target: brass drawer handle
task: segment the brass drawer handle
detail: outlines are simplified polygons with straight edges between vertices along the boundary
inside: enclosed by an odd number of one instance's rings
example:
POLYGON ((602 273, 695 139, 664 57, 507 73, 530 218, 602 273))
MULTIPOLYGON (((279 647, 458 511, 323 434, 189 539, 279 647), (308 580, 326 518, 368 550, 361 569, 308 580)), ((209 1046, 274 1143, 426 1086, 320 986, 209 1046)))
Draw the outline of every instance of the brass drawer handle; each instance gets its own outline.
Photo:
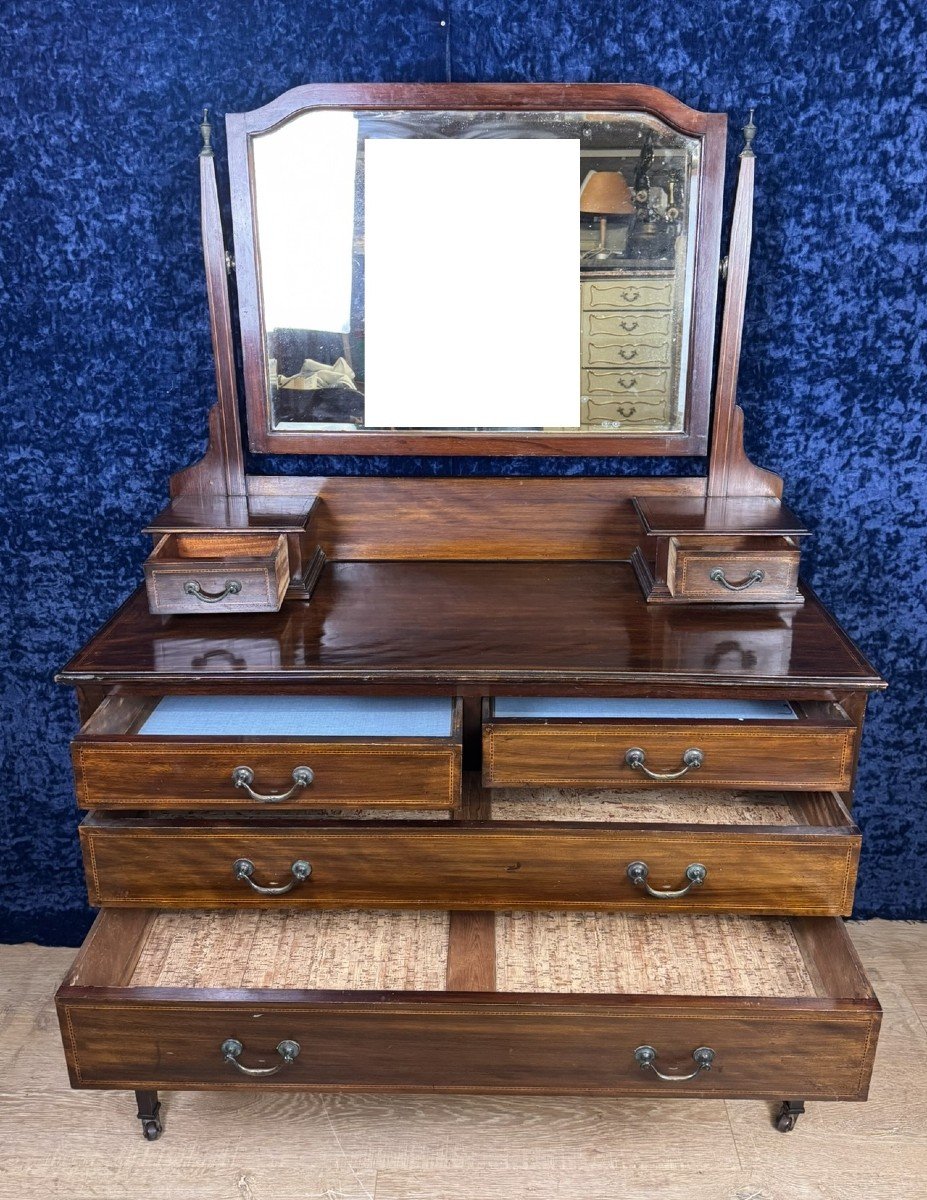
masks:
POLYGON ((292 863, 290 870, 293 878, 289 883, 278 886, 266 886, 255 883, 252 877, 255 869, 254 864, 249 858, 238 858, 233 864, 233 874, 237 880, 246 882, 256 892, 262 895, 273 896, 287 894, 300 883, 304 882, 312 874, 312 868, 309 862, 302 860, 297 860, 292 863))
POLYGON ((648 777, 655 780, 670 780, 682 777, 691 770, 697 770, 703 765, 704 757, 703 752, 696 748, 687 749, 683 756, 683 767, 676 771, 663 773, 653 771, 645 765, 645 752, 639 748, 630 748, 625 755, 625 762, 633 770, 640 770, 648 777))
POLYGON ((630 378, 622 377, 617 380, 618 385, 624 389, 628 390, 634 387, 638 384, 638 378, 635 376, 630 378))
POLYGON ((636 357, 638 353, 638 348, 617 347, 616 350, 617 354, 625 361, 629 361, 636 357))
POLYGON ((241 581, 234 579, 228 579, 222 591, 216 593, 204 591, 197 580, 189 580, 184 583, 183 590, 185 594, 193 596, 202 602, 212 604, 220 602, 230 595, 235 595, 241 592, 242 588, 241 581))
POLYGON ((305 766, 299 766, 293 770, 292 775, 294 783, 285 793, 277 794, 262 794, 254 791, 250 785, 254 782, 254 772, 249 766, 239 766, 232 771, 232 780, 235 787, 244 790, 251 799, 259 802, 272 803, 282 802, 290 799, 301 789, 307 787, 312 783, 314 776, 313 770, 305 766))
POLYGON ((627 876, 636 887, 643 888, 650 896, 660 899, 672 899, 684 897, 695 887, 701 886, 704 882, 708 872, 706 867, 699 863, 692 863, 685 869, 685 876, 688 882, 685 886, 677 890, 667 890, 663 891, 652 888, 647 882, 649 871, 648 865, 640 860, 630 863, 627 869, 627 876))
POLYGON ((621 292, 621 296, 626 302, 633 303, 640 297, 640 291, 635 288, 626 288, 621 292))
POLYGON ((726 590, 737 592, 746 590, 755 584, 760 583, 765 579, 765 572, 760 569, 753 570, 746 579, 739 583, 732 583, 727 579, 723 568, 717 566, 709 574, 710 579, 721 584, 726 590))
POLYGON ((634 331, 638 328, 639 324, 638 320, 630 321, 622 319, 618 322, 622 330, 629 333, 634 331))
POLYGON ((292 1040, 282 1040, 275 1048, 283 1061, 275 1066, 268 1068, 252 1068, 244 1066, 238 1060, 244 1048, 242 1043, 236 1039, 231 1038, 224 1041, 220 1047, 220 1051, 225 1061, 231 1063, 241 1072, 250 1076, 267 1076, 275 1074, 298 1057, 300 1050, 299 1044, 292 1040))
POLYGON ((651 1070, 659 1079, 669 1082, 679 1082, 694 1079, 700 1072, 710 1070, 716 1053, 710 1048, 706 1047, 700 1047, 693 1051, 692 1056, 697 1065, 694 1071, 685 1075, 669 1075, 663 1073, 653 1065, 658 1053, 652 1046, 644 1045, 635 1049, 634 1056, 642 1070, 651 1070))

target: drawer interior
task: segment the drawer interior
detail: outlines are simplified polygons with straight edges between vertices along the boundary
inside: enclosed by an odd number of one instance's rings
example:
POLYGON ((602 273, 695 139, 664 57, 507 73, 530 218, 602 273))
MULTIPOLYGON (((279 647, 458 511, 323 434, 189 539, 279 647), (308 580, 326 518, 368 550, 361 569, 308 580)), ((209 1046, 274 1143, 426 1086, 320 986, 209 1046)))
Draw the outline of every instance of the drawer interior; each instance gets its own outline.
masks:
POLYGON ((786 701, 769 701, 742 699, 703 699, 536 697, 498 697, 491 700, 491 715, 495 718, 528 720, 543 719, 616 719, 643 718, 654 720, 787 720, 798 720, 799 713, 786 701))
POLYGON ((435 911, 343 910, 146 911, 102 913, 64 986, 236 991, 252 989, 347 992, 436 992, 458 990, 504 993, 796 998, 872 996, 871 989, 840 922, 832 919, 756 918, 709 914, 647 914, 535 911, 460 913, 435 911))
POLYGON ((838 797, 829 793, 785 793, 730 790, 691 789, 684 792, 668 789, 646 791, 533 787, 493 789, 487 801, 491 820, 508 822, 531 821, 647 825, 674 825, 776 827, 853 827, 852 818, 838 797))
POLYGON ((84 725, 80 733, 87 736, 119 734, 143 737, 301 737, 363 737, 447 738, 456 736, 458 723, 455 701, 448 697, 224 695, 208 696, 169 696, 153 697, 112 696, 106 699, 84 725))
POLYGON ((784 536, 780 537, 770 536, 718 536, 702 538, 687 535, 684 539, 674 539, 678 555, 691 552, 700 554, 713 554, 722 558, 728 555, 743 555, 763 557, 771 555, 793 554, 798 552, 798 545, 792 538, 784 536))
POLYGON ((550 788, 544 787, 482 789, 474 772, 465 774, 463 806, 458 814, 447 810, 387 809, 370 807, 315 809, 305 815, 286 812, 221 811, 184 814, 157 811, 121 814, 91 813, 82 821, 85 830, 164 832, 243 828, 258 831, 314 829, 345 824, 357 827, 360 832, 371 823, 478 823, 575 824, 683 826, 719 826, 796 829, 807 827, 855 831, 854 819, 838 796, 828 792, 756 792, 739 789, 659 789, 655 790, 550 788))
POLYGON ((195 561, 220 566, 227 562, 246 563, 251 561, 271 564, 282 546, 284 539, 276 534, 258 534, 249 532, 245 534, 235 533, 179 533, 169 534, 160 539, 148 560, 153 565, 195 561))
POLYGON ((166 696, 159 699, 138 727, 139 736, 190 736, 222 737, 226 736, 339 737, 451 737, 453 732, 453 702, 450 698, 357 696, 268 696, 166 696))

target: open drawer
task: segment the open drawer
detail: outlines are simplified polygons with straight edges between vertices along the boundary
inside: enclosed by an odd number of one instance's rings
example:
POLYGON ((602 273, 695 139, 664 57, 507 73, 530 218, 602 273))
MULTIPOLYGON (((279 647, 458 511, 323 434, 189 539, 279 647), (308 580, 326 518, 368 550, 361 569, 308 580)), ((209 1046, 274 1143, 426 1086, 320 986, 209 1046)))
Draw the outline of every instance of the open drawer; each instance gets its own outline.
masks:
POLYGON ((543 784, 582 787, 625 786, 640 787, 685 786, 848 790, 853 772, 856 725, 837 704, 819 701, 603 699, 506 697, 483 702, 483 781, 486 786, 528 786, 543 784))
POLYGON ((361 806, 451 810, 459 804, 462 723, 461 701, 448 698, 301 696, 212 696, 108 697, 92 715, 71 744, 78 803, 83 808, 182 809, 264 807, 296 809, 361 806))
POLYGON ((497 789, 484 795, 468 775, 462 821, 449 821, 446 813, 395 812, 377 820, 377 810, 307 816, 259 814, 184 816, 166 813, 138 817, 92 812, 80 828, 90 902, 97 906, 238 907, 413 906, 473 909, 528 907, 646 911, 710 911, 763 914, 850 915, 861 837, 840 798, 828 793, 743 793, 735 791, 576 791, 548 789, 497 789))
POLYGON ((866 1098, 881 1010, 840 921, 831 920, 534 912, 451 914, 436 911, 162 912, 117 910, 102 912, 56 998, 72 1086, 107 1088, 237 1088, 483 1092, 845 1099, 866 1098))

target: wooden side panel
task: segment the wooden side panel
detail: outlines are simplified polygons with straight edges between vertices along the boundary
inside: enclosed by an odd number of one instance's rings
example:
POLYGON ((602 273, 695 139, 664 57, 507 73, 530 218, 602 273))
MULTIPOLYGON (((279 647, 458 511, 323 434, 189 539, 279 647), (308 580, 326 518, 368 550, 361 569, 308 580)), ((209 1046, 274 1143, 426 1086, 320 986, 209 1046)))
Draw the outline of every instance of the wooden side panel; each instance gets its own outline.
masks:
POLYGON ((458 807, 460 796, 461 748, 443 741, 411 741, 382 739, 376 742, 225 739, 199 741, 155 738, 105 741, 78 737, 71 745, 79 807, 88 808, 267 808, 235 786, 231 778, 236 768, 245 764, 254 772, 253 791, 266 795, 293 793, 288 799, 274 802, 270 807, 307 809, 349 806, 380 806, 418 809, 458 807), (310 786, 294 789, 293 770, 306 765, 314 772, 310 786))
MULTIPOLYGON (((602 826, 580 827, 482 825, 474 830, 435 821, 435 827, 338 827, 214 825, 163 828, 111 819, 83 825, 81 836, 91 904, 108 906, 189 908, 240 907, 433 907, 449 909, 537 908, 826 915, 850 914, 861 838, 852 827, 810 830, 731 828, 602 826), (667 891, 686 886, 685 868, 694 861, 708 868, 706 882, 678 900, 655 899, 631 883, 626 867, 637 860, 647 863, 651 887, 667 891), (313 874, 283 896, 261 896, 232 872, 239 857, 254 862, 254 883, 274 887, 294 882, 290 867, 297 860, 309 861, 313 874)), ((454 913, 463 949, 452 987, 467 990, 476 974, 467 964, 482 943, 492 944, 484 929, 454 913)), ((482 978, 481 990, 492 989, 491 976, 482 978)))
POLYGON ((683 768, 685 751, 698 748, 704 756, 702 765, 673 781, 674 785, 795 789, 846 788, 852 768, 853 728, 850 724, 785 721, 764 725, 747 722, 588 722, 531 723, 499 722, 484 726, 483 783, 487 786, 521 786, 536 785, 590 787, 608 786, 665 787, 665 780, 652 780, 626 764, 626 751, 637 747, 645 752, 645 765, 654 772, 671 773, 683 768))
POLYGON ((684 998, 631 998, 610 1004, 543 1000, 510 996, 500 1003, 485 994, 475 1003, 463 993, 364 1001, 358 993, 346 1000, 255 1001, 246 1002, 77 1000, 59 993, 59 1012, 73 1087, 427 1091, 714 1097, 865 1099, 880 1016, 872 1002, 691 1001, 684 998), (687 1082, 664 1082, 638 1068, 633 1051, 643 1043, 655 1047, 661 1067, 674 1074, 692 1071, 692 1051, 703 1045, 716 1053, 712 1069, 687 1082), (242 1063, 254 1067, 278 1066, 277 1042, 290 1038, 300 1043, 300 1057, 272 1076, 256 1079, 241 1074, 220 1055, 220 1044, 230 1036, 243 1042, 242 1063))

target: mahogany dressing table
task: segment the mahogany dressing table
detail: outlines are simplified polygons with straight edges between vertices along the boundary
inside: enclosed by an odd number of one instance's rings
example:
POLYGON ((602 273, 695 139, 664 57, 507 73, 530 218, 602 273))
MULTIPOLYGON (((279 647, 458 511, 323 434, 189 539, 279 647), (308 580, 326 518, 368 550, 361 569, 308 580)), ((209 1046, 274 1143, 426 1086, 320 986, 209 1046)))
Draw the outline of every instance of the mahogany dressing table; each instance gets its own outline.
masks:
POLYGON ((173 477, 141 586, 57 677, 76 690, 82 724, 72 751, 89 898, 101 911, 56 998, 72 1086, 135 1090, 144 1136, 161 1135, 160 1090, 230 1088, 766 1098, 779 1130, 791 1130, 806 1100, 865 1100, 882 1012, 840 920, 851 911, 861 839, 850 809, 866 696, 885 685, 797 574, 804 528, 781 503, 782 481, 745 458, 736 389, 751 231, 754 124, 746 127, 727 257, 720 257, 725 120, 638 85, 310 85, 227 121, 235 260, 223 239, 208 121, 200 157, 203 238, 218 387, 206 457, 173 477), (250 448, 265 453, 706 456, 702 477, 396 479, 246 474, 234 360, 240 336, 250 448), (424 224, 403 291, 418 314, 398 349, 381 272, 419 217, 424 224), (450 418, 462 338, 470 388, 493 392, 497 426, 450 418), (512 226, 512 188, 529 178, 548 180, 542 241, 512 226), (570 329, 525 342, 557 306, 556 272, 576 268, 566 309, 570 329), (486 312, 455 311, 471 255, 487 275, 486 312), (413 174, 424 199, 413 219, 379 211, 413 174), (434 406, 431 425, 403 416, 418 395, 434 406), (473 182, 455 223, 449 178, 473 182), (424 332, 443 344, 426 372, 418 352, 424 332), (556 372, 565 361, 580 387, 558 394, 556 372), (519 425, 526 394, 546 418, 519 425), (239 329, 231 326, 230 278, 237 286, 239 329), (724 280, 719 344, 714 355, 719 280, 724 280), (568 232, 557 224, 559 196, 570 206, 568 232), (454 260, 458 289, 440 270, 454 260))

